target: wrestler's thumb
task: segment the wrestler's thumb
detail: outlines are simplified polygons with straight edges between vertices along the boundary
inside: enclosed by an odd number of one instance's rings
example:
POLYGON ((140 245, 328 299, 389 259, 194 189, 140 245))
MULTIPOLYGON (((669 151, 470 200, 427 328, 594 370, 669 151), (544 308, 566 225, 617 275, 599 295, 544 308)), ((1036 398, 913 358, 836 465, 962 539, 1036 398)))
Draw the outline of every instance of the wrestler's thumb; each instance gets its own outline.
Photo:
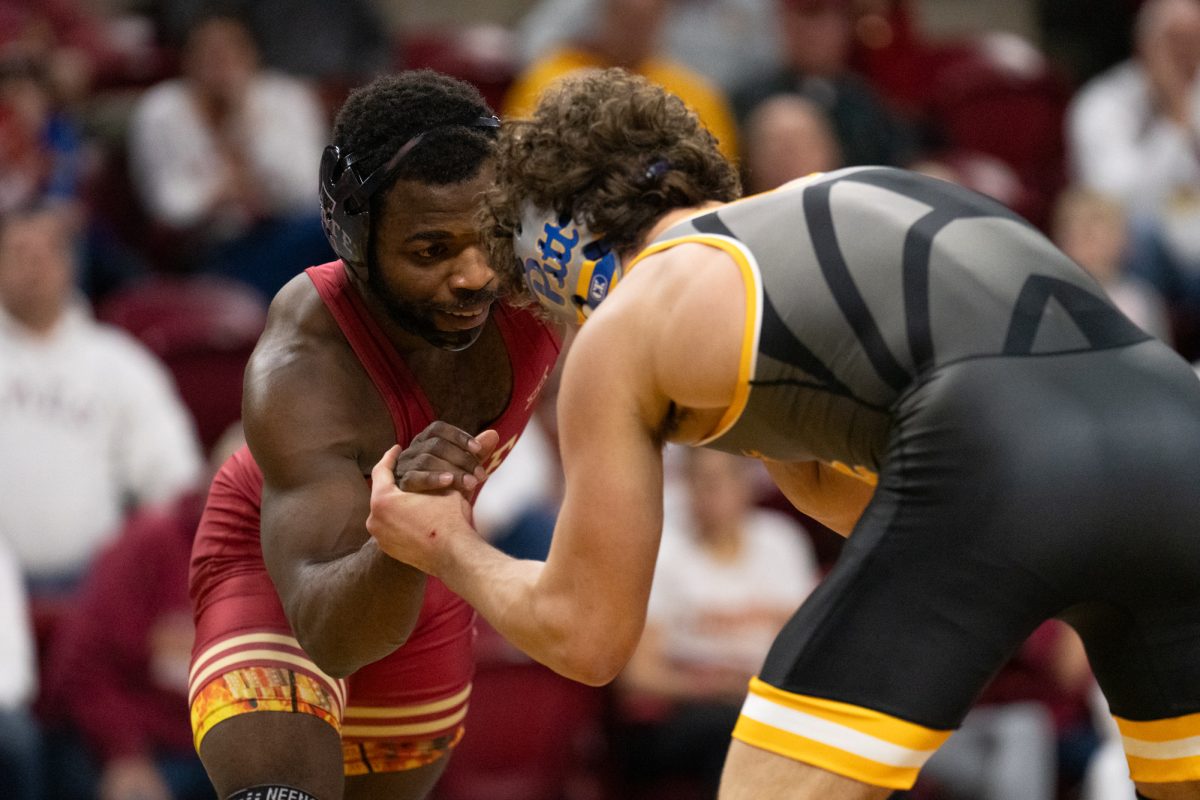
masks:
POLYGON ((396 485, 394 473, 395 466, 401 447, 397 444, 387 450, 377 464, 373 467, 371 475, 373 493, 383 490, 387 487, 396 485))

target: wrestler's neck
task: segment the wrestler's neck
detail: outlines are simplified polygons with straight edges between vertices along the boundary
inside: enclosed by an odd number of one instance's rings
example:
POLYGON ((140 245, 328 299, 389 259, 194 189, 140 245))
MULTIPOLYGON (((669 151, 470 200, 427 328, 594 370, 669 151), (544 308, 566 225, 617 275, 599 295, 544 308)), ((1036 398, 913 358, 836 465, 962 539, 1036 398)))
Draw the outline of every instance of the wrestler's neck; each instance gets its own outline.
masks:
POLYGON ((684 220, 698 214, 724 205, 724 203, 713 200, 698 205, 675 209, 666 213, 651 227, 647 233, 638 243, 636 252, 640 252, 653 242, 666 230, 684 220))

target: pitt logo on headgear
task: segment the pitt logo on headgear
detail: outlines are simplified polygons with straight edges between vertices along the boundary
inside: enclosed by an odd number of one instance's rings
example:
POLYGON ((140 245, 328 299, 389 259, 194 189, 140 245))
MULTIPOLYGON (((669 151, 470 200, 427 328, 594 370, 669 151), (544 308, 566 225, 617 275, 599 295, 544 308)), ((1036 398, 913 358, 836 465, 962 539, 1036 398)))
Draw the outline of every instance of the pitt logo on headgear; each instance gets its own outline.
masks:
POLYGON ((527 204, 514 239, 515 250, 523 265, 526 283, 541 305, 556 319, 573 324, 582 324, 622 277, 622 265, 605 241, 566 214, 557 214, 539 209, 527 204))

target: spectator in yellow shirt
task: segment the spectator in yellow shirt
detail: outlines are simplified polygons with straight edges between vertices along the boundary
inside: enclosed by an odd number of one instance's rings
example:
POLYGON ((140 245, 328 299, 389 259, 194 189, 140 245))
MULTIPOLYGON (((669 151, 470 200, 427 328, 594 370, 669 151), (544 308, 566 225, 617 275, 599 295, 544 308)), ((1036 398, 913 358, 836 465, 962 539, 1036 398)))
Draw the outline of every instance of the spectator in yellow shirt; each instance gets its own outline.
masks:
POLYGON ((504 100, 502 112, 506 118, 526 116, 531 113, 542 91, 553 82, 569 73, 588 68, 622 67, 639 74, 681 98, 697 115, 708 130, 717 138, 722 155, 734 160, 738 153, 737 128, 729 101, 716 85, 687 67, 660 55, 660 35, 670 0, 603 0, 598 21, 594 27, 572 42, 550 51, 534 61, 515 81, 504 100))

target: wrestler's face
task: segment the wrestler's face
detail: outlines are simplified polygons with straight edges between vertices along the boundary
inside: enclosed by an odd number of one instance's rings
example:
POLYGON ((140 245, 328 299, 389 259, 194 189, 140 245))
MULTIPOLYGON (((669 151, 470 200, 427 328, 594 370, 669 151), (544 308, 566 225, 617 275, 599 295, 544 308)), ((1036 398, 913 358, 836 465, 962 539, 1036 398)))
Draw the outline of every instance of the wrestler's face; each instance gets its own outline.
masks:
POLYGON ((374 230, 371 265, 368 269, 370 289, 396 323, 441 348, 456 350, 469 346, 481 333, 498 294, 499 281, 482 250, 476 216, 483 190, 493 181, 492 169, 486 168, 474 178, 456 184, 434 185, 413 181, 397 181, 385 196, 380 220, 374 230))

